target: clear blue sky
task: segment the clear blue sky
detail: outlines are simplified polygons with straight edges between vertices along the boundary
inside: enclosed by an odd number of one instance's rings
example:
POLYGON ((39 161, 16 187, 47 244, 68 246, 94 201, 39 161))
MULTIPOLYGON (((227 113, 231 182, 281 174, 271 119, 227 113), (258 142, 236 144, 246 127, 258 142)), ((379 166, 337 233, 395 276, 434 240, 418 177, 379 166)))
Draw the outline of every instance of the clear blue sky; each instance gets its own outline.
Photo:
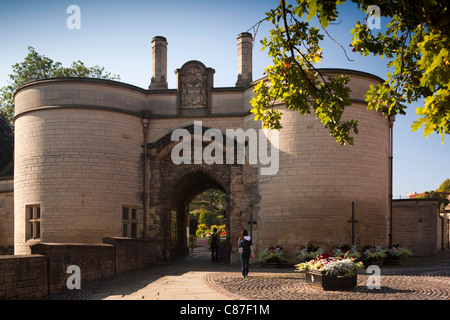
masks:
MULTIPOLYGON (((168 80, 170 88, 175 88, 175 75, 173 71, 189 60, 199 60, 216 71, 214 79, 216 87, 234 86, 237 78, 237 60, 236 37, 240 32, 249 31, 254 24, 265 17, 265 12, 277 5, 279 1, 257 0, 224 1, 212 0, 140 1, 136 0, 120 1, 45 0, 29 1, 0 1, 0 29, 2 33, 0 56, 0 86, 6 85, 13 64, 23 61, 27 53, 27 47, 32 46, 40 53, 66 66, 79 59, 89 66, 100 65, 114 74, 119 74, 122 82, 128 83, 144 88, 149 86, 151 75, 151 41, 154 36, 165 36, 168 41, 168 80), (81 10, 81 30, 69 30, 65 24, 70 15, 66 11, 69 5, 78 5, 81 10)), ((394 139, 394 198, 406 197, 406 192, 413 191, 421 192, 436 189, 446 178, 450 178, 450 135, 442 146, 440 136, 435 135, 425 138, 421 131, 411 133, 410 126, 416 118, 415 109, 420 103, 409 106, 407 116, 398 116, 395 124, 394 139)), ((363 71, 385 78, 387 61, 376 57, 363 57, 351 51, 348 45, 351 41, 350 30, 357 20, 362 20, 363 16, 351 3, 339 7, 341 23, 327 29, 333 38, 344 46, 352 61, 347 61, 342 49, 329 39, 324 42, 324 60, 321 67, 345 68, 363 71)), ((253 77, 257 79, 263 76, 264 69, 270 62, 266 52, 261 52, 260 39, 268 35, 271 25, 267 22, 259 28, 254 46, 253 77)))

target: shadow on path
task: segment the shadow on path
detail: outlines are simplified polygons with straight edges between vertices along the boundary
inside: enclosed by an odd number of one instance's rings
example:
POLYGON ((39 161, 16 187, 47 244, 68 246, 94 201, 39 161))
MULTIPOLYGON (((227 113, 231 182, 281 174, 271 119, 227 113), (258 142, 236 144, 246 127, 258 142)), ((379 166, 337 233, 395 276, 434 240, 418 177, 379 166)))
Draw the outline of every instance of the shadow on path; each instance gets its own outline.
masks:
MULTIPOLYGON (((294 268, 267 268, 256 265, 250 265, 250 278, 242 280, 240 274, 240 264, 215 263, 211 261, 210 251, 205 247, 199 247, 187 256, 168 263, 152 266, 142 269, 123 273, 110 278, 88 283, 82 283, 81 290, 68 290, 47 298, 49 300, 137 300, 141 299, 150 300, 190 300, 257 299, 291 299, 312 298, 317 292, 309 290, 304 284, 304 275, 294 272, 294 268)), ((396 266, 383 266, 381 270, 383 277, 382 289, 376 292, 365 290, 365 282, 368 276, 362 269, 360 282, 351 295, 342 295, 341 299, 373 299, 377 296, 388 298, 393 296, 413 298, 419 298, 433 295, 437 298, 448 299, 450 284, 450 250, 444 250, 430 257, 411 257, 404 265, 396 266), (406 295, 415 292, 420 295, 406 295)), ((322 293, 316 297, 335 299, 336 295, 322 293)))
POLYGON ((148 296, 153 290, 159 299, 175 299, 177 294, 186 298, 190 298, 189 293, 200 295, 212 294, 214 290, 207 286, 203 279, 206 274, 217 272, 238 272, 241 266, 234 264, 226 264, 222 262, 216 263, 212 263, 210 250, 206 247, 199 247, 185 257, 169 262, 151 266, 141 269, 127 272, 108 278, 81 284, 81 289, 65 290, 59 293, 45 298, 45 300, 77 300, 124 299, 141 299, 144 293, 148 296), (185 295, 182 291, 177 293, 177 288, 183 288, 185 295))

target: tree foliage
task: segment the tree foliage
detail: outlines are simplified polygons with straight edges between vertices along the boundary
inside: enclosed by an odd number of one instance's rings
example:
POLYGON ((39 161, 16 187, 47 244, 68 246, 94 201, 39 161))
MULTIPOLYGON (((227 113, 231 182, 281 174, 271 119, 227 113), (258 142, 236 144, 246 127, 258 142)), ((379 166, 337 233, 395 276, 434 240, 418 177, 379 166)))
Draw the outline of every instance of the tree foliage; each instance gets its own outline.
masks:
POLYGON ((224 231, 225 227, 224 222, 224 216, 226 201, 226 195, 223 191, 216 189, 207 189, 193 199, 189 205, 189 216, 197 218, 198 224, 196 232, 196 237, 212 231, 215 226, 220 230, 224 231))
POLYGON ((28 47, 28 54, 24 61, 16 64, 12 66, 12 74, 9 75, 9 85, 5 86, 0 89, 0 111, 9 121, 11 126, 14 115, 14 101, 13 97, 15 92, 21 85, 34 80, 59 77, 81 77, 120 80, 119 75, 113 75, 102 67, 97 65, 93 67, 87 67, 82 61, 76 61, 72 63, 70 67, 63 67, 60 62, 55 62, 49 58, 36 52, 33 47, 28 47))
POLYGON ((0 114, 0 172, 13 160, 14 148, 14 138, 13 133, 8 121, 4 115, 0 114))
POLYGON ((436 191, 439 192, 450 192, 450 179, 446 179, 440 186, 436 191))
POLYGON ((209 227, 211 226, 219 223, 218 217, 216 212, 212 212, 207 210, 203 208, 199 209, 196 209, 190 212, 190 214, 197 215, 198 215, 198 223, 201 224, 207 225, 209 227))
POLYGON ((450 198, 448 193, 450 192, 450 179, 446 179, 446 180, 442 182, 438 189, 424 192, 424 193, 417 196, 414 198, 421 199, 435 199, 439 201, 439 205, 440 209, 441 212, 445 211, 445 207, 450 204, 450 198))
MULTIPOLYGON (((433 133, 441 134, 443 141, 446 134, 450 134, 450 96, 449 92, 450 68, 449 14, 447 0, 404 0, 400 1, 377 1, 381 15, 389 20, 383 33, 369 28, 368 23, 358 21, 351 31, 353 38, 350 45, 354 51, 366 56, 371 54, 389 58, 387 78, 383 84, 370 87, 366 95, 369 110, 381 111, 386 116, 404 114, 408 104, 423 98, 425 104, 416 110, 419 117, 412 125, 413 132, 423 126, 425 137, 433 133)), ((251 102, 256 120, 261 120, 265 128, 280 129, 282 112, 274 107, 279 103, 285 104, 287 109, 298 111, 302 114, 314 114, 340 144, 353 144, 352 130, 357 135, 358 120, 343 120, 342 116, 346 107, 350 105, 350 92, 346 85, 349 79, 342 75, 325 75, 314 66, 322 60, 322 49, 319 42, 325 39, 319 28, 311 26, 308 21, 313 17, 317 17, 322 30, 327 34, 326 28, 339 17, 338 7, 344 0, 299 0, 293 5, 281 0, 279 6, 267 13, 266 19, 275 25, 270 32, 270 38, 262 39, 263 49, 267 50, 274 63, 266 68, 267 81, 262 81, 255 87, 255 95, 251 102)), ((352 0, 357 9, 367 13, 366 20, 372 12, 366 12, 374 1, 352 0)))
POLYGON ((225 198, 226 194, 222 191, 217 189, 209 189, 202 193, 202 198, 210 204, 209 210, 213 210, 218 212, 219 210, 225 206, 225 202, 226 202, 225 198))

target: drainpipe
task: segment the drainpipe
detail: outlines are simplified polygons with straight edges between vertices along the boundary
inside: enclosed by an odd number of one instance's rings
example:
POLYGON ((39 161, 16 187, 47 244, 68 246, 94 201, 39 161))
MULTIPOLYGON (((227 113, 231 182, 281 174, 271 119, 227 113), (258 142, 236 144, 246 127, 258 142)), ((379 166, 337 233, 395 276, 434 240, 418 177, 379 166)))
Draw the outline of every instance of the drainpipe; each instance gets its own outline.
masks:
POLYGON ((143 163, 144 167, 143 190, 144 188, 143 201, 143 210, 144 214, 143 219, 143 238, 147 240, 147 217, 148 209, 147 211, 148 203, 148 180, 147 147, 147 135, 149 123, 149 119, 148 118, 144 118, 142 119, 143 129, 144 151, 144 159, 143 163))
POLYGON ((389 149, 389 212, 390 220, 389 241, 389 247, 392 247, 393 243, 393 125, 395 120, 395 116, 390 116, 388 117, 389 125, 389 134, 390 138, 389 149))

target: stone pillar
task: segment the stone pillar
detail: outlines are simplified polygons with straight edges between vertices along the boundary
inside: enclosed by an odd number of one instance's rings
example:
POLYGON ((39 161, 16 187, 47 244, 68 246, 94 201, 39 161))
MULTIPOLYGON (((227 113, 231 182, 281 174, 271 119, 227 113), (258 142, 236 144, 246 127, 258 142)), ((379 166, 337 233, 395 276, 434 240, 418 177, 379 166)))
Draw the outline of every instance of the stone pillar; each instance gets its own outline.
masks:
POLYGON ((240 87, 245 86, 252 81, 252 45, 253 39, 251 34, 247 32, 239 33, 237 40, 238 50, 238 79, 236 83, 236 87, 240 87))
POLYGON ((159 36, 155 36, 152 41, 152 74, 151 83, 149 87, 150 90, 161 89, 168 89, 167 76, 167 41, 165 37, 159 36))

